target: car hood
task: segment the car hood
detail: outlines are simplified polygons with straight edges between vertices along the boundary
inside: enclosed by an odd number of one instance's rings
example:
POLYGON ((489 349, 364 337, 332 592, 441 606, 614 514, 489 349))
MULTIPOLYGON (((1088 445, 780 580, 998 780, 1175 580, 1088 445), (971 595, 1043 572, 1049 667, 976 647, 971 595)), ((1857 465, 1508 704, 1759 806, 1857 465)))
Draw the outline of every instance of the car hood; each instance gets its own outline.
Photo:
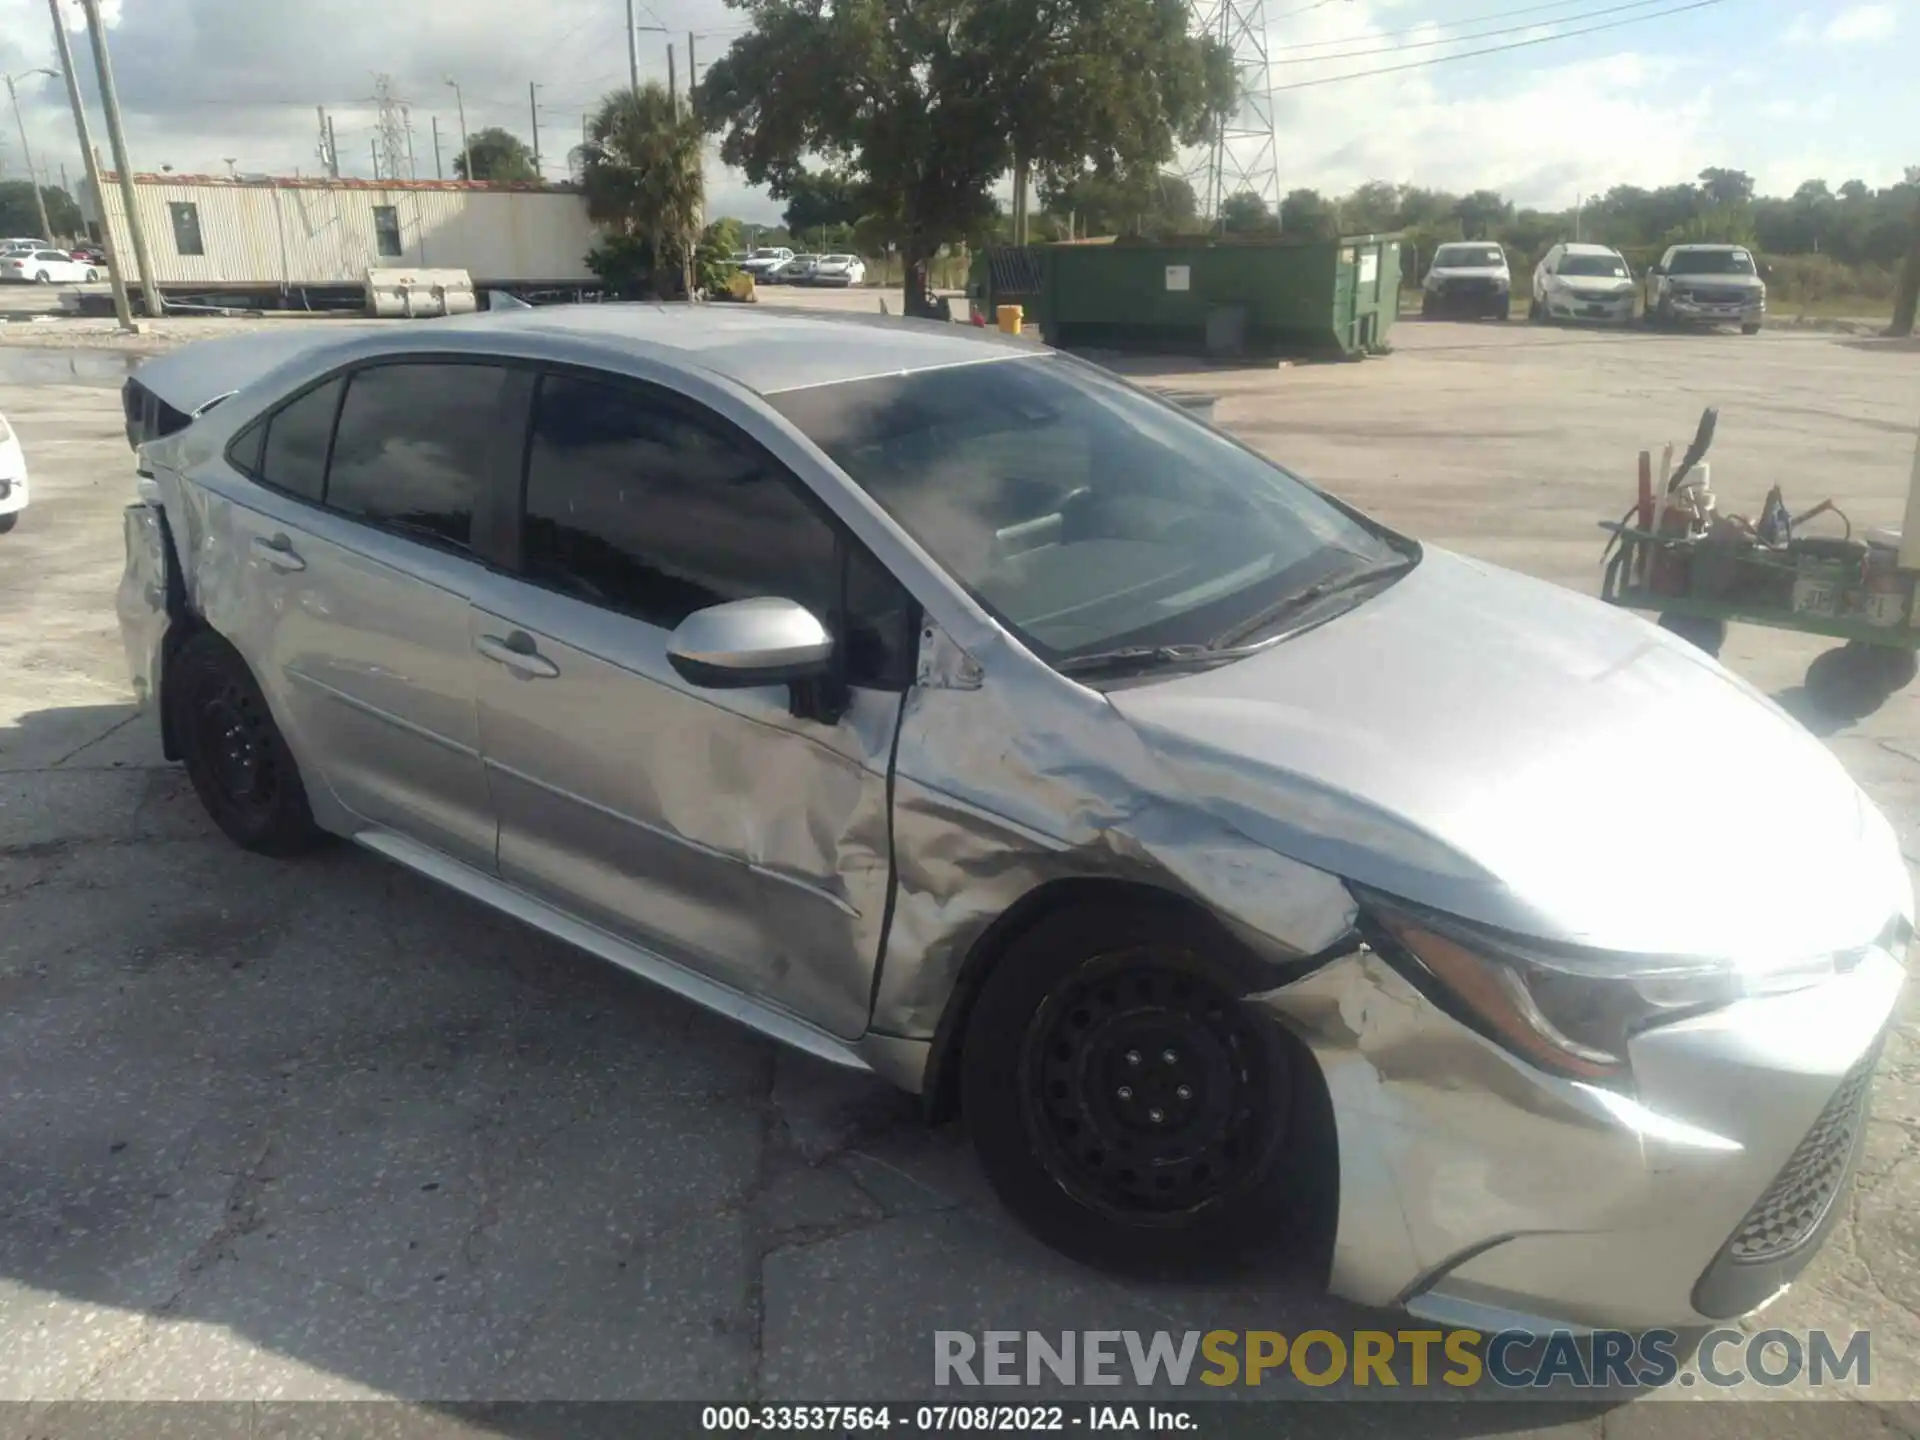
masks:
POLYGON ((1444 267, 1434 266, 1429 271, 1429 279, 1440 280, 1465 279, 1493 279, 1508 280, 1511 272, 1505 267, 1444 267))
POLYGON ((1739 957, 1802 957, 1871 941, 1897 913, 1912 914, 1912 891, 1893 831, 1826 748, 1776 705, 1701 653, 1639 618, 1550 584, 1432 550, 1413 572, 1352 611, 1237 664, 1113 691, 1109 700, 1201 806, 1260 845, 1343 878, 1515 933, 1629 953, 1739 957))

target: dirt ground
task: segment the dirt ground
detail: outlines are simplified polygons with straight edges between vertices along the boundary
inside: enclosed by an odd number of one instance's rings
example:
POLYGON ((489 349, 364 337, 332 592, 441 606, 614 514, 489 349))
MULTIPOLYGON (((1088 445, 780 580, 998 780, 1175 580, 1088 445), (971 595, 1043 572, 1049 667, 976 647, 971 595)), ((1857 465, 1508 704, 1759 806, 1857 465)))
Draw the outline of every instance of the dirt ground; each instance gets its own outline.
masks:
MULTIPOLYGON (((928 1393, 934 1329, 1396 1328, 1398 1322, 1325 1299, 1283 1266, 1232 1285, 1139 1286, 1087 1272, 1037 1247, 998 1211, 958 1134, 923 1129, 912 1104, 877 1084, 826 1070, 351 848, 291 866, 245 856, 217 837, 129 699, 112 605, 132 476, 114 389, 135 357, 100 334, 49 322, 0 332, 0 401, 34 466, 33 506, 0 549, 0 1252, 0 1399, 409 1399, 764 1398, 839 1400, 928 1393)), ((1722 410, 1711 475, 1723 509, 1754 511, 1775 482, 1797 511, 1832 496, 1856 528, 1900 521, 1920 416, 1920 351, 1866 338, 1794 333, 1681 337, 1406 322, 1394 355, 1366 363, 1237 369, 1132 362, 1122 367, 1163 386, 1218 395, 1220 421, 1285 463, 1422 540, 1595 592, 1603 531, 1633 500, 1635 452, 1689 437, 1703 405, 1722 410)), ((1890 1403, 1920 1396, 1920 1053, 1909 1020, 1884 1060, 1864 1172, 1841 1230, 1766 1326, 1873 1330, 1873 1382, 1827 1420, 1851 1435, 1912 1429, 1890 1403)), ((1822 733, 1920 856, 1920 684, 1857 724, 1821 715, 1798 688, 1819 641, 1736 628, 1723 658, 1822 733)), ((1800 1406, 1744 1406, 1714 1423, 1731 1435, 1801 1433, 1800 1406)), ((1632 771, 1674 777, 1711 760, 1711 737, 1676 736, 1673 755, 1621 757, 1632 771)), ((1554 1418, 1552 1434, 1630 1434, 1650 1402, 1554 1418)), ((1549 1425, 1507 1406, 1470 1406, 1450 1434, 1545 1432, 1549 1425)), ((173 321, 135 350, 242 323, 173 321)), ((1430 1434, 1428 1420, 1380 1413, 1373 1430, 1430 1434)))

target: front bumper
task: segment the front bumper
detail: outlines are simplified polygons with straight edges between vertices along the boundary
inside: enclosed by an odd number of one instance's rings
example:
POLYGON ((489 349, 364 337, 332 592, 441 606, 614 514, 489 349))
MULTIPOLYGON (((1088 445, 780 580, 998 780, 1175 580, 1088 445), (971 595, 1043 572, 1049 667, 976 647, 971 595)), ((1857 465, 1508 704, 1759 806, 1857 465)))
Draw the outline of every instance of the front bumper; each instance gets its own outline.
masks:
POLYGON ((1485 282, 1456 281, 1423 290, 1423 312, 1436 314, 1505 315, 1509 311, 1511 300, 1510 288, 1485 282))
POLYGON ((1618 296, 1597 297, 1566 293, 1547 292, 1547 312, 1550 318, 1568 321, 1619 324, 1630 323, 1634 314, 1634 298, 1631 292, 1618 296))
POLYGON ((1642 1033, 1633 1043, 1634 1094, 1544 1075, 1443 1014, 1379 956, 1364 949, 1259 1000, 1306 1041, 1324 1070, 1338 1133, 1340 1200, 1330 1287, 1362 1303, 1401 1306, 1431 1322, 1494 1329, 1689 1327, 1718 1323, 1763 1306, 1813 1258, 1842 1202, 1862 1134, 1870 1070, 1905 978, 1901 960, 1876 948, 1855 969, 1814 989, 1752 1001, 1642 1033))
POLYGON ((1675 296, 1668 301, 1668 308, 1675 318, 1686 322, 1702 324, 1732 324, 1747 325, 1763 323, 1766 315, 1765 300, 1734 302, 1706 302, 1675 296))

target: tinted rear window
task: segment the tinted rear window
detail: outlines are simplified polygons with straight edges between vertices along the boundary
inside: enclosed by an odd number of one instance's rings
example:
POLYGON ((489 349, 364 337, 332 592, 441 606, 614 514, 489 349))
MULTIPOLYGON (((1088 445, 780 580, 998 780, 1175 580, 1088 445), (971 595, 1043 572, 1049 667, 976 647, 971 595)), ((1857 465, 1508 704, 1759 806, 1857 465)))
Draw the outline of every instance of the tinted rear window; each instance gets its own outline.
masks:
POLYGON ((506 405, 510 370, 485 364, 407 362, 375 366, 354 373, 341 411, 326 493, 329 508, 423 538, 464 549, 471 544, 476 498, 487 480, 511 419, 506 405))
POLYGON ((269 420, 258 475, 265 482, 292 495, 318 502, 323 496, 329 442, 342 384, 336 379, 313 389, 273 414, 269 420))

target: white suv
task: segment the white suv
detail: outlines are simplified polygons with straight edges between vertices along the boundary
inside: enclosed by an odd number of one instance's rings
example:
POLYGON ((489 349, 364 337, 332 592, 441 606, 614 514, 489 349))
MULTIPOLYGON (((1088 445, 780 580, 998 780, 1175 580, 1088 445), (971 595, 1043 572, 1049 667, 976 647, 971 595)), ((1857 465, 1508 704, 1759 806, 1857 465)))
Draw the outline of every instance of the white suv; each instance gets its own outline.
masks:
POLYGON ((1618 324, 1630 324, 1634 313, 1634 290, 1630 267, 1618 251, 1604 245, 1564 242, 1552 246, 1534 271, 1528 318, 1537 322, 1586 320, 1618 324))
POLYGON ((1671 247, 1647 274, 1645 313, 1648 324, 1738 324, 1745 335, 1757 334, 1763 327, 1766 311, 1766 286, 1751 252, 1743 246, 1720 244, 1691 244, 1671 247))

